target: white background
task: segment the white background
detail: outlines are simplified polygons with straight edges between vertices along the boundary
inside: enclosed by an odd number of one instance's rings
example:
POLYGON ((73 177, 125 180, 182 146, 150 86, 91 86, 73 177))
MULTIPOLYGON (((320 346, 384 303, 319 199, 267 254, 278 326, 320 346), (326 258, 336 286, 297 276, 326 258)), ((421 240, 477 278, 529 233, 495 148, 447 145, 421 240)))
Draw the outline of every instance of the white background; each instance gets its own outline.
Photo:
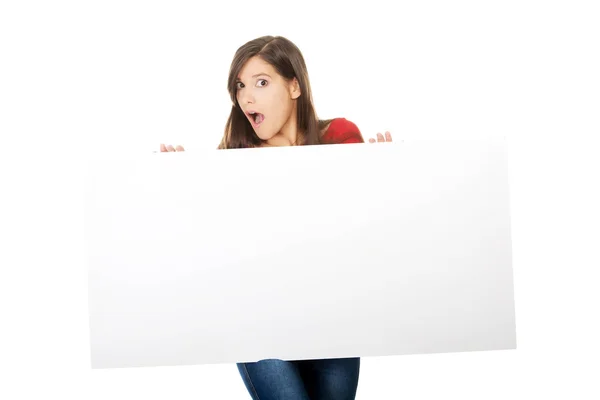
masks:
POLYGON ((212 12, 195 2, 51 2, 3 1, 0 7, 0 191, 0 302, 2 321, 0 348, 1 398, 124 399, 241 399, 248 398, 234 364, 94 371, 90 369, 87 303, 87 278, 83 249, 82 159, 91 151, 152 151, 162 142, 183 143, 191 149, 217 145, 230 103, 225 90, 228 65, 237 46, 261 34, 281 34, 295 40, 306 56, 319 114, 324 117, 343 116, 355 121, 367 137, 388 128, 396 137, 507 135, 509 140, 512 228, 518 350, 367 358, 362 361, 358 399, 413 399, 598 398, 598 309, 598 246, 600 239, 598 135, 600 131, 599 14, 592 1, 412 2, 407 5, 370 1, 362 3, 310 2, 294 3, 273 2, 218 3, 212 12))

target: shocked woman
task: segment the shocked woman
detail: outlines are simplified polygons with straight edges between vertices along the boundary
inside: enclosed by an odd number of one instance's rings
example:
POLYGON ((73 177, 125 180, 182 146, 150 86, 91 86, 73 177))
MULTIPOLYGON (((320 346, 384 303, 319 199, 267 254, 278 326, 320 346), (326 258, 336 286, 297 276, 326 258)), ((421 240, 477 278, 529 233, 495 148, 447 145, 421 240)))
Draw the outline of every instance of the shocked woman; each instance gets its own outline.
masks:
MULTIPOLYGON (((279 36, 264 36, 248 42, 238 49, 231 64, 227 86, 232 102, 232 108, 225 126, 225 131, 218 148, 223 149, 353 143, 365 143, 360 131, 353 122, 341 117, 327 120, 318 119, 315 109, 306 64, 298 47, 286 38, 279 36)), ((255 400, 352 400, 356 397, 360 366, 360 358, 339 358, 333 359, 287 361, 271 359, 248 363, 238 363, 237 367, 250 396, 255 400)), ((380 133, 368 142, 388 142, 392 140, 390 132, 385 132, 385 136, 380 133)), ((160 145, 161 152, 184 151, 184 146, 160 145)))

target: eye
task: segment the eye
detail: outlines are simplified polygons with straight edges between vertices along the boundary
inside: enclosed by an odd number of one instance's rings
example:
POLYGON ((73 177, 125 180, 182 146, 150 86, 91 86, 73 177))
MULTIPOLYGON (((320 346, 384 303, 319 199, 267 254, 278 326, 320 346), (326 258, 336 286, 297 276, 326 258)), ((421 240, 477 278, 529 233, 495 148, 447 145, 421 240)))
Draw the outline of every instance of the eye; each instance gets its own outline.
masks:
POLYGON ((257 85, 263 87, 267 85, 268 83, 268 81, 264 79, 262 79, 258 81, 257 85), (261 83, 265 83, 263 84, 261 86, 261 83))
POLYGON ((236 82, 236 87, 238 90, 242 88, 244 87, 242 86, 244 86, 242 82, 236 82))

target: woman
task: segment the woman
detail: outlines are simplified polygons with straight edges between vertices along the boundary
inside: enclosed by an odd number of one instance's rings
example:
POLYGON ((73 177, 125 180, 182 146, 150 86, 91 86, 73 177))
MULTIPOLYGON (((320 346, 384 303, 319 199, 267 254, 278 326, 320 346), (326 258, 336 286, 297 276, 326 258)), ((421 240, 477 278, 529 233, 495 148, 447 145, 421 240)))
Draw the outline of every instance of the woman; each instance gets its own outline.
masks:
MULTIPOLYGON (((233 105, 218 149, 351 143, 364 143, 361 133, 355 124, 343 118, 319 120, 314 108, 307 69, 301 52, 293 43, 284 37, 264 36, 246 43, 237 50, 229 71, 228 88, 233 105)), ((361 358, 286 361, 271 359, 248 363, 237 363, 238 370, 249 393, 254 400, 352 400, 356 396, 361 358)), ((386 131, 385 136, 378 132, 377 139, 371 138, 370 143, 392 141, 390 133, 386 131)), ((161 152, 184 151, 183 147, 160 144, 161 152)))

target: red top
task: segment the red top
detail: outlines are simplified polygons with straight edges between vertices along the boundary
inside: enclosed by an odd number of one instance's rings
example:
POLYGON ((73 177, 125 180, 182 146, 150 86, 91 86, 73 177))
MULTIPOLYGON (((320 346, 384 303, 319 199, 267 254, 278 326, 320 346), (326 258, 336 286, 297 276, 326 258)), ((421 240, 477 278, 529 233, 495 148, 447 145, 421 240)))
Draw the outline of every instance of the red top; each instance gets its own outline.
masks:
POLYGON ((356 143, 364 143, 364 140, 358 127, 352 122, 344 118, 337 118, 332 120, 327 130, 322 138, 322 144, 333 144, 356 143))

